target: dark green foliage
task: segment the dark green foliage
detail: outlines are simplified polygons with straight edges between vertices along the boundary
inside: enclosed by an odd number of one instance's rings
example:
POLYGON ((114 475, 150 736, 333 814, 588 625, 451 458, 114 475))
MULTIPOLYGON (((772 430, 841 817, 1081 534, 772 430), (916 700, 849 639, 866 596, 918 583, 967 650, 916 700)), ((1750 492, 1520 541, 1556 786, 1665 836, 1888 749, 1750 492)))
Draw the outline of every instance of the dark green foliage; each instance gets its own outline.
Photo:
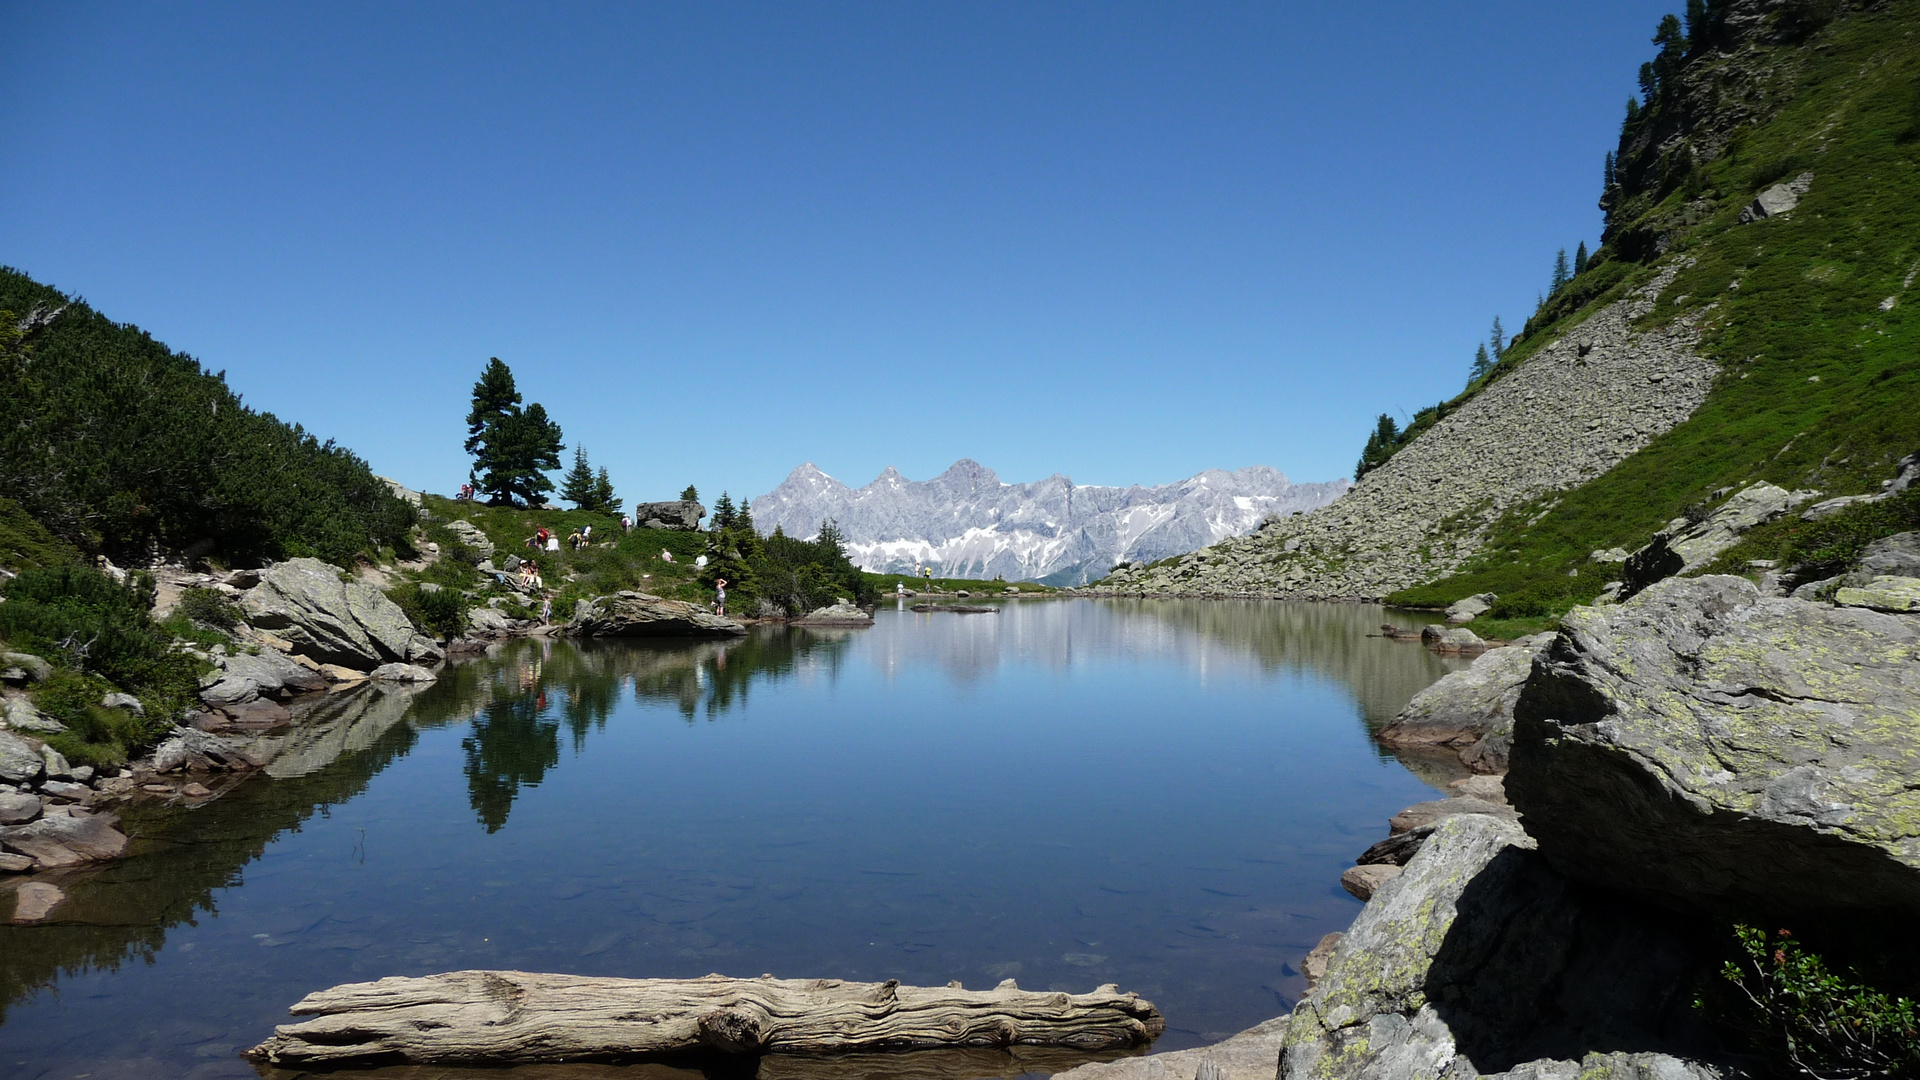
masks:
POLYGON ((1739 544, 1720 555, 1704 572, 1742 573, 1751 559, 1769 559, 1781 566, 1795 568, 1802 577, 1812 581, 1849 570, 1871 542, 1896 533, 1920 530, 1920 487, 1900 493, 1885 501, 1854 505, 1834 515, 1810 523, 1793 514, 1747 533, 1739 544))
POLYGON ((1493 320, 1488 344, 1493 358, 1497 361, 1504 357, 1507 347, 1507 341, 1501 319, 1496 315, 1493 320))
POLYGON ((594 475, 584 446, 576 446, 572 466, 566 475, 560 490, 561 498, 574 503, 576 509, 587 510, 596 509, 594 475))
POLYGON ((413 513, 353 453, 242 405, 220 374, 206 373, 192 357, 174 352, 134 326, 118 324, 15 270, 0 268, 0 325, 17 329, 23 312, 35 328, 0 345, 0 499, 10 499, 55 536, 83 551, 116 553, 143 550, 151 540, 168 549, 219 555, 230 561, 309 554, 342 563, 375 548, 405 545, 413 513))
POLYGON ((1654 96, 1662 95, 1673 84, 1686 53, 1687 41, 1680 19, 1669 13, 1661 19, 1651 43, 1660 46, 1660 51, 1652 62, 1654 96))
POLYGON ((35 688, 34 703, 40 710, 61 720, 70 730, 44 737, 49 744, 75 765, 118 766, 154 742, 160 728, 124 709, 102 707, 99 702, 114 689, 103 680, 63 669, 35 688))
POLYGON ((1403 436, 1391 415, 1383 413, 1378 416, 1375 429, 1369 436, 1361 456, 1356 464, 1354 478, 1356 482, 1368 472, 1384 463, 1403 443, 1403 436))
POLYGON ((1556 254, 1550 281, 1549 295, 1558 293, 1573 278, 1573 272, 1570 265, 1566 249, 1561 247, 1556 254))
POLYGON ((616 495, 608 470, 602 465, 597 471, 593 487, 593 509, 608 515, 618 515, 621 507, 621 501, 616 495))
POLYGON ((443 587, 436 589, 422 588, 419 583, 407 582, 392 589, 388 595, 421 632, 449 640, 459 637, 467 627, 466 599, 457 588, 443 587))
POLYGON ((243 620, 243 613, 238 606, 216 590, 209 588, 192 588, 184 591, 174 610, 179 615, 189 620, 226 631, 234 630, 243 620))
POLYGON ((1778 1074, 1823 1078, 1910 1077, 1920 1073, 1920 1014, 1913 1000, 1866 984, 1855 969, 1836 974, 1823 957, 1809 950, 1786 928, 1773 935, 1750 925, 1734 926, 1734 958, 1722 965, 1723 993, 1710 990, 1696 998, 1696 1006, 1745 1037, 1778 1074))
MULTIPOLYGON (((136 574, 123 586, 96 570, 78 565, 25 570, 5 586, 5 602, 0 604, 0 639, 54 661, 58 665, 138 696, 146 706, 148 718, 140 736, 122 744, 124 751, 143 750, 179 710, 193 703, 203 663, 172 648, 172 636, 154 623, 149 614, 155 589, 150 578, 136 574)), ((80 706, 98 704, 99 693, 81 703, 63 702, 65 713, 47 710, 71 725, 83 723, 80 706)))
POLYGON ((762 542, 759 558, 754 563, 758 594, 793 616, 830 605, 842 597, 864 605, 873 603, 877 594, 873 582, 853 565, 844 552, 842 535, 833 521, 823 522, 818 537, 808 542, 786 536, 779 528, 762 542))
POLYGON ((546 472, 560 467, 560 454, 564 447, 560 425, 550 420, 542 404, 535 402, 523 408, 509 368, 493 357, 474 386, 465 447, 475 460, 470 474, 475 485, 496 504, 523 503, 536 506, 554 486, 546 472))
POLYGON ((1585 272, 1589 261, 1589 252, 1583 240, 1578 245, 1572 267, 1572 274, 1576 277, 1585 272))
POLYGON ((735 524, 737 515, 735 505, 729 494, 725 490, 716 502, 710 522, 711 529, 715 531, 723 531, 730 528, 735 524))
POLYGON ((697 489, 694 485, 688 485, 679 496, 680 501, 691 502, 696 502, 700 499, 697 489))
POLYGON ((1610 149, 1604 156, 1603 181, 1602 192, 1616 185, 1615 170, 1615 155, 1610 149))

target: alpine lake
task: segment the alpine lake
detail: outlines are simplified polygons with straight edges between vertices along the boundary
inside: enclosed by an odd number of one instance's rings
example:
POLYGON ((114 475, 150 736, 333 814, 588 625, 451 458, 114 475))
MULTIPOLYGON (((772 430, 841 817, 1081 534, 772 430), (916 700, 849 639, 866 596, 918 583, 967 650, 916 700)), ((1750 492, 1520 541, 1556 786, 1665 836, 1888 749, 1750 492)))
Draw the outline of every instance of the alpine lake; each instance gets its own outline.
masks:
MULTIPOLYGON (((1023 988, 1084 992, 1109 981, 1154 1001, 1169 1023, 1154 1051, 1209 1043, 1289 1010, 1305 987, 1297 965, 1323 934, 1345 928, 1360 907, 1337 883, 1357 853, 1386 835, 1386 819, 1461 773, 1388 755, 1370 737, 1417 692, 1462 662, 1377 635, 1382 622, 1415 628, 1427 618, 1366 605, 1265 602, 1011 600, 984 614, 915 613, 888 599, 870 629, 762 628, 727 642, 513 640, 448 667, 427 687, 362 687, 294 736, 300 748, 197 807, 153 805, 123 811, 134 855, 60 881, 69 897, 45 923, 0 927, 0 1074, 11 1078, 294 1077, 241 1059, 306 993, 340 983, 478 967, 651 978, 771 974, 985 988, 1012 977, 1023 988)), ((1068 1052, 935 1051, 906 1058, 774 1059, 696 1067, 575 1065, 476 1070, 387 1067, 332 1076, 549 1078, 1039 1076, 1092 1058, 1068 1052)))

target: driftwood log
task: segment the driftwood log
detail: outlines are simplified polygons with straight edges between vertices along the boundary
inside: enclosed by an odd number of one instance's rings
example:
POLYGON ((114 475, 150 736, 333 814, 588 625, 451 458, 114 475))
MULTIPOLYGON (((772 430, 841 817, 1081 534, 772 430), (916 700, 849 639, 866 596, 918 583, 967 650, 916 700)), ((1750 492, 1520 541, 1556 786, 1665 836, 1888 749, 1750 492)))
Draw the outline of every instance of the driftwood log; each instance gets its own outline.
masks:
POLYGON ((1144 1045, 1164 1031, 1164 1020, 1153 1005, 1110 984, 1081 995, 1021 991, 1009 979, 990 991, 834 980, 732 979, 717 975, 692 980, 630 979, 479 970, 345 984, 310 994, 290 1010, 309 1019, 280 1027, 249 1056, 281 1066, 401 1061, 422 1064, 504 1064, 659 1057, 688 1054, 829 1054, 942 1047, 1052 1046, 1096 1051, 1144 1045))

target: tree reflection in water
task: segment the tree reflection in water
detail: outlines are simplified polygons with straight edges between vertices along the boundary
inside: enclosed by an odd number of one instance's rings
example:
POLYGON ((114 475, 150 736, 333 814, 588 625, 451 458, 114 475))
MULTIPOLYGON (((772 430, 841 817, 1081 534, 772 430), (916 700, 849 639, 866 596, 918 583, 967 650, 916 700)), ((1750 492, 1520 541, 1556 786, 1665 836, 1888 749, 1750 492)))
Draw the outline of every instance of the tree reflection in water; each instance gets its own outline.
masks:
POLYGON ((745 705, 755 679, 784 677, 804 669, 819 669, 831 678, 839 672, 851 633, 798 629, 757 631, 744 638, 725 642, 676 642, 596 641, 556 649, 550 640, 513 642, 496 653, 490 696, 471 719, 471 733, 461 741, 470 800, 479 821, 490 834, 504 827, 522 787, 537 786, 560 761, 559 736, 563 723, 576 753, 584 750, 589 732, 603 729, 628 684, 638 704, 672 703, 689 723, 703 715, 710 721, 745 705))

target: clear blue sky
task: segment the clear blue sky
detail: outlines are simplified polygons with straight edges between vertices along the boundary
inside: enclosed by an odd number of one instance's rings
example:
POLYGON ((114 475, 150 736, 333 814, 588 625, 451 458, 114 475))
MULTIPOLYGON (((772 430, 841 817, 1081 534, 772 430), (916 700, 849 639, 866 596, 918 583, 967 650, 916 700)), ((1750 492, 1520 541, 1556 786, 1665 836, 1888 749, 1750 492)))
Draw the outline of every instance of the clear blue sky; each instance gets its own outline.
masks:
POLYGON ((805 459, 857 486, 890 464, 921 480, 968 455, 1021 482, 1061 471, 1081 483, 1165 483, 1207 468, 1270 464, 1303 481, 1346 475, 1377 412, 1407 413, 1456 392, 1495 313, 1515 329, 1532 310, 1558 247, 1597 241, 1600 169, 1665 2, 1535 3, 1215 4, 7 4, 0 71, 0 258, 223 370, 248 402, 356 449, 380 472, 441 492, 464 480, 463 420, 473 379, 496 354, 629 497, 763 493, 805 459))

